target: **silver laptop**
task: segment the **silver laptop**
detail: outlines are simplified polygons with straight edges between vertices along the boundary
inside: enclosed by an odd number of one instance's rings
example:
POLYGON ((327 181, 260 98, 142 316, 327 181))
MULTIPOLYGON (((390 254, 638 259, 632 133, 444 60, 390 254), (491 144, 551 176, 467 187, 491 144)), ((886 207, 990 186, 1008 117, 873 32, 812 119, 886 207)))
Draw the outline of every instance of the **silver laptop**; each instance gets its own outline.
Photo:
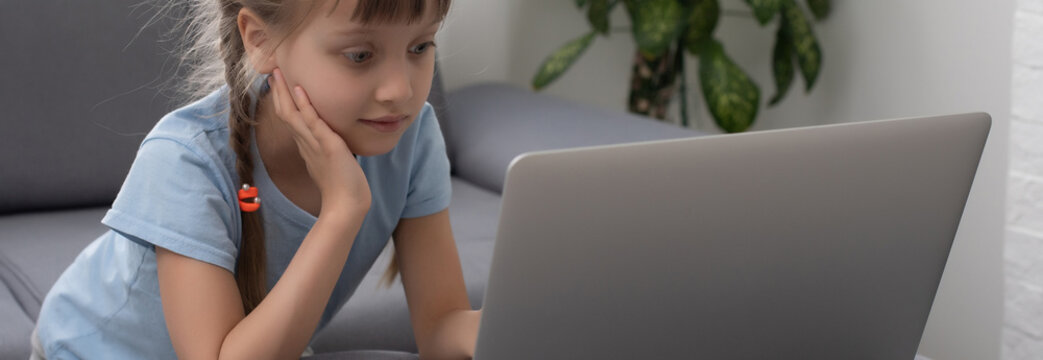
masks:
POLYGON ((914 359, 991 124, 989 114, 973 114, 881 121, 528 153, 515 158, 509 168, 475 356, 476 360, 543 359, 914 359))

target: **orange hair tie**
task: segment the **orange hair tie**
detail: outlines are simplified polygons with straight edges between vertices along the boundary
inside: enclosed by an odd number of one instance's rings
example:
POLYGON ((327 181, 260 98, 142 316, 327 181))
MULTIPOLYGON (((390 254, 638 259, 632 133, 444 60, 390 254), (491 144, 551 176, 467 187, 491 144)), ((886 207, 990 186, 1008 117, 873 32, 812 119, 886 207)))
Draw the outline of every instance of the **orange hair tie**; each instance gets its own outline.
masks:
POLYGON ((252 187, 244 183, 242 189, 238 191, 238 195, 240 207, 243 212, 254 212, 258 210, 260 206, 260 199, 258 196, 258 191, 256 187, 252 187), (253 202, 246 202, 242 200, 253 198, 253 202))

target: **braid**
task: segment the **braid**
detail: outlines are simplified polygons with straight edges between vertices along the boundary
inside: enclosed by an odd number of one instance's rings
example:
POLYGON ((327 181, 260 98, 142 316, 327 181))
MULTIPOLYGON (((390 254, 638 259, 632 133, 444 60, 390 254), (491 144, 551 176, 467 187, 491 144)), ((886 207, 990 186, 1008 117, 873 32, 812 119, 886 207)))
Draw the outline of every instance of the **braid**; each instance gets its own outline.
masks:
MULTIPOLYGON (((237 17, 242 5, 234 0, 222 0, 221 35, 220 43, 221 55, 225 65, 225 80, 229 87, 228 97, 230 108, 229 118, 230 144, 236 155, 236 170, 241 183, 254 184, 253 173, 253 161, 250 150, 250 131, 255 122, 250 116, 251 99, 248 89, 248 70, 244 60, 245 50, 237 25, 237 17)), ((267 292, 265 273, 266 261, 262 221, 258 212, 241 212, 242 224, 242 236, 235 275, 245 311, 248 315, 261 301, 267 292)))

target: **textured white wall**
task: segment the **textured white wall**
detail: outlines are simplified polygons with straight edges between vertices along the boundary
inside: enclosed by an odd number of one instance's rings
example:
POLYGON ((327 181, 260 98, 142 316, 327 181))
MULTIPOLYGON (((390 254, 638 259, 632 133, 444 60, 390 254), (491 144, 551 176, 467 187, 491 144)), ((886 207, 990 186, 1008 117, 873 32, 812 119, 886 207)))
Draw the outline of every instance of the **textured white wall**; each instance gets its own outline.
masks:
POLYGON ((1026 360, 1043 358, 1043 0, 1019 0, 1014 23, 1013 79, 1009 195, 1007 226, 1006 271, 1006 312, 1003 333, 1003 358, 1007 360, 1026 360))
POLYGON ((508 41, 512 38, 513 22, 519 19, 512 14, 513 10, 521 6, 522 1, 500 0, 453 0, 450 11, 437 36, 439 66, 444 75, 443 80, 447 89, 453 89, 474 83, 492 81, 507 81, 509 69, 512 65, 511 55, 514 51, 513 45, 508 41))

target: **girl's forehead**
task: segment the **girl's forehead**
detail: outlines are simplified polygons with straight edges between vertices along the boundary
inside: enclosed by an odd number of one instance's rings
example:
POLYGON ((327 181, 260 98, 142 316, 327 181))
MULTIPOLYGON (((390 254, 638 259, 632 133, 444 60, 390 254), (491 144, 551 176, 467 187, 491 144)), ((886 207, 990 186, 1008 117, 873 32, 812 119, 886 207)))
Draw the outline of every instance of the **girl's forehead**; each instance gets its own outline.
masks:
POLYGON ((359 0, 321 0, 322 4, 316 6, 315 15, 333 20, 348 21, 353 21, 352 18, 359 4, 359 0))

